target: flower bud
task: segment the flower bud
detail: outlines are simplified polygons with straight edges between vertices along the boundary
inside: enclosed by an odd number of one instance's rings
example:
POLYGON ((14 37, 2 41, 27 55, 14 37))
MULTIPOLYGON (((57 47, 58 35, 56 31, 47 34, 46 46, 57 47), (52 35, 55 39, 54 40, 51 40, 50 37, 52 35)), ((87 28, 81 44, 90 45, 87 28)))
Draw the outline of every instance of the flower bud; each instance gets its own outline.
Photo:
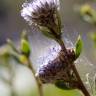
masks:
POLYGON ((29 22, 29 24, 33 24, 37 26, 44 35, 45 35, 44 32, 45 31, 48 36, 47 36, 48 38, 50 34, 52 38, 53 36, 53 40, 55 36, 55 38, 60 38, 61 36, 61 21, 59 13, 60 8, 59 4, 59 0, 34 0, 33 2, 25 3, 23 5, 23 10, 21 11, 21 15, 25 20, 29 22), (48 31, 45 30, 47 29, 48 31))
POLYGON ((72 56, 74 56, 75 58, 73 51, 69 51, 69 49, 66 51, 68 51, 67 54, 64 54, 63 50, 61 50, 58 54, 55 59, 51 60, 49 60, 47 64, 42 64, 39 68, 37 72, 36 76, 38 76, 42 82, 43 83, 54 83, 58 81, 58 80, 62 80, 66 81, 70 80, 70 76, 73 78, 71 75, 73 74, 71 74, 72 70, 70 69, 70 65, 68 65, 67 58, 70 60, 72 60, 72 56), (69 72, 69 73, 66 72, 70 71, 69 72))

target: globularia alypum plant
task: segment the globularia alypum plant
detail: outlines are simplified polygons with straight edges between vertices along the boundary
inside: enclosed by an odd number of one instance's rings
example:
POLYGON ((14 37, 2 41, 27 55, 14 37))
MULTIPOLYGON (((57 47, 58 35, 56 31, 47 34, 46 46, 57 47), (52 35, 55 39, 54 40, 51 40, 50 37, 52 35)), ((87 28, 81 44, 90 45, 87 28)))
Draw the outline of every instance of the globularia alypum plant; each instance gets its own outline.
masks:
POLYGON ((66 48, 64 43, 62 39, 61 26, 61 20, 59 12, 60 11, 60 7, 59 0, 35 0, 30 2, 26 2, 23 4, 23 8, 21 12, 21 15, 31 26, 34 25, 38 28, 38 30, 42 32, 45 36, 54 40, 60 45, 61 49, 60 51, 54 60, 48 60, 50 61, 46 64, 41 65, 38 69, 37 72, 35 72, 30 59, 30 54, 31 50, 30 49, 30 45, 27 37, 26 34, 23 34, 23 36, 21 40, 21 47, 19 51, 16 49, 10 41, 10 40, 8 41, 10 45, 14 51, 11 55, 16 59, 19 63, 27 65, 32 71, 35 79, 37 83, 40 96, 43 96, 42 85, 50 83, 55 85, 60 88, 68 90, 71 89, 77 89, 81 90, 84 94, 86 96, 90 96, 89 92, 88 92, 83 83, 75 66, 75 65, 74 61, 78 58, 81 52, 82 48, 82 41, 79 35, 79 37, 78 37, 75 48, 66 48))

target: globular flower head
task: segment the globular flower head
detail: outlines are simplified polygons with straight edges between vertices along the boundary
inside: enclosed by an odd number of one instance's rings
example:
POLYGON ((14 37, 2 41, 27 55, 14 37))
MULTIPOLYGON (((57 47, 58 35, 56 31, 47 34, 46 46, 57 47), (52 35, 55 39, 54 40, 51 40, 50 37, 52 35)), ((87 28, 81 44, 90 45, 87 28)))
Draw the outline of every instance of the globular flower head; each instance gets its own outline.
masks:
POLYGON ((45 34, 43 35, 47 34, 49 36, 47 37, 52 37, 57 36, 57 37, 61 35, 61 22, 59 14, 59 8, 60 10, 59 6, 60 8, 59 4, 59 0, 35 0, 32 2, 28 3, 24 3, 23 6, 23 10, 21 11, 21 15, 25 20, 29 22, 29 24, 33 24, 37 26, 38 26, 38 28, 45 34))
MULTIPOLYGON (((42 63, 43 63, 38 69, 36 75, 38 77, 39 77, 42 83, 54 83, 58 81, 58 80, 62 80, 66 81, 69 80, 70 77, 69 76, 67 73, 67 71, 68 69, 70 73, 71 71, 70 72, 70 67, 67 63, 67 60, 66 60, 68 56, 68 58, 70 61, 71 59, 73 63, 74 59, 73 61, 72 58, 72 56, 74 56, 73 50, 72 52, 71 49, 68 49, 67 52, 69 54, 64 54, 63 50, 59 49, 57 49, 55 48, 57 47, 53 48, 49 54, 51 55, 49 57, 49 55, 45 57, 42 63)), ((71 73, 70 74, 71 76, 71 73)))

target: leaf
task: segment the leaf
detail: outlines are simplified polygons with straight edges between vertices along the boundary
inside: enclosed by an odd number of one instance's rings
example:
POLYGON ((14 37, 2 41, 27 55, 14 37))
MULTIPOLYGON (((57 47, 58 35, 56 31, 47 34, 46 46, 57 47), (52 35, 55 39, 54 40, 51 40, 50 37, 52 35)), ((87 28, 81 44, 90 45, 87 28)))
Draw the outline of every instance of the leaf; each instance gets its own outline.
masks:
POLYGON ((23 32, 21 40, 21 52, 28 57, 30 54, 30 45, 28 39, 27 34, 23 32))
POLYGON ((79 35, 76 43, 74 51, 75 51, 75 59, 77 59, 80 55, 82 50, 83 44, 82 40, 81 39, 80 35, 79 35))
POLYGON ((61 80, 59 82, 58 80, 55 84, 55 86, 61 89, 66 90, 72 90, 73 89, 70 85, 70 83, 67 83, 61 80))
POLYGON ((29 56, 30 52, 30 47, 29 42, 23 39, 21 41, 21 49, 22 53, 28 56, 29 56))

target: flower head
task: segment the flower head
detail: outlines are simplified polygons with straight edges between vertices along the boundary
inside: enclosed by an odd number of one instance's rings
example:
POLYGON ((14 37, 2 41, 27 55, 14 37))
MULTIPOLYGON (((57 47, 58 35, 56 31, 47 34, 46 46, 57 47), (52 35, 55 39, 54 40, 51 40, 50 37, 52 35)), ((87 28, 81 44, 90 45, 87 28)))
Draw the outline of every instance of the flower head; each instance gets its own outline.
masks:
POLYGON ((25 20, 29 22, 29 24, 33 24, 37 26, 38 26, 38 27, 45 35, 47 32, 48 38, 50 35, 59 36, 61 35, 61 22, 59 14, 59 10, 60 8, 59 4, 59 0, 35 0, 32 2, 28 3, 24 3, 23 6, 23 10, 21 11, 21 15, 25 20))
POLYGON ((73 53, 72 49, 67 49, 68 54, 65 55, 63 51, 62 49, 61 51, 61 48, 54 46, 56 47, 54 47, 51 49, 50 50, 47 55, 47 56, 44 57, 42 61, 42 63, 38 69, 36 73, 36 76, 39 77, 42 83, 54 83, 58 81, 59 80, 65 80, 65 81, 69 80, 69 75, 68 77, 67 70, 71 71, 70 70, 70 69, 68 65, 66 60, 67 58, 66 57, 70 58, 68 59, 74 61, 73 58, 74 60, 73 56, 74 58, 74 51, 73 53))

